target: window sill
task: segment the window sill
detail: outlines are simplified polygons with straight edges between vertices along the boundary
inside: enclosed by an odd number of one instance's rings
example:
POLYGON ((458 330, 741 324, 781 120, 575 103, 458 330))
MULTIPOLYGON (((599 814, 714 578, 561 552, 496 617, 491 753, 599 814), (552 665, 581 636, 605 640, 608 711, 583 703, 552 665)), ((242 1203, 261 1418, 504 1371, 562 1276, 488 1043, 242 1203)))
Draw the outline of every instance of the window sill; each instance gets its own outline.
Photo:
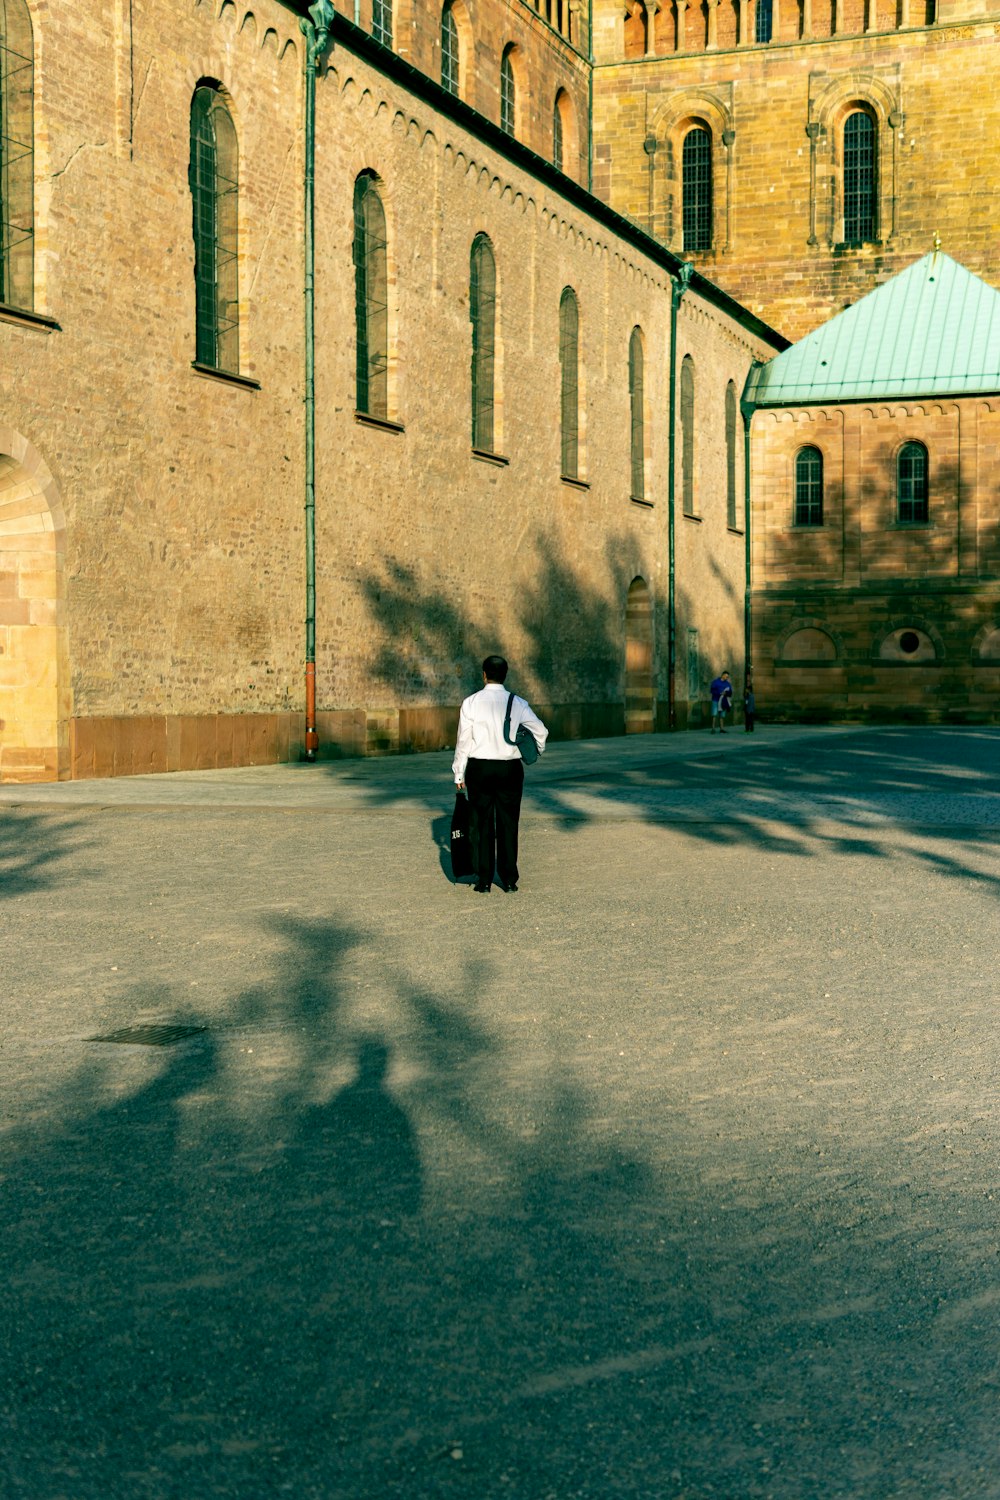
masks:
POLYGON ((814 533, 826 529, 825 523, 821 522, 815 523, 794 523, 785 529, 790 533, 814 533))
POLYGON ((682 513, 683 519, 701 524, 705 518, 702 515, 685 511, 682 513))
POLYGON ((503 467, 509 466, 510 460, 508 457, 485 450, 474 448, 470 451, 473 458, 480 461, 503 467))
POLYGON ((356 410, 354 414, 354 420, 361 425, 398 434, 405 433, 405 427, 401 424, 386 418, 382 418, 356 410))
POLYGON ((194 360, 191 366, 192 370, 201 377, 233 385, 248 390, 257 391, 261 389, 260 383, 256 380, 230 372, 204 365, 194 360))
POLYGON ((928 521, 901 521, 897 520, 891 524, 889 529, 906 531, 921 530, 933 530, 935 523, 928 521))
POLYGON ((727 531, 731 534, 738 536, 742 536, 746 534, 743 528, 727 525, 727 531))
POLYGON ((583 491, 589 491, 590 487, 589 482, 563 474, 559 476, 561 482, 569 487, 583 491))
POLYGON ((630 495, 630 501, 632 504, 646 508, 653 508, 654 502, 650 500, 640 497, 634 495, 630 495))
POLYGON ((61 326, 57 321, 47 316, 14 307, 4 303, 0 303, 0 321, 23 327, 36 328, 46 332, 62 331, 61 326))

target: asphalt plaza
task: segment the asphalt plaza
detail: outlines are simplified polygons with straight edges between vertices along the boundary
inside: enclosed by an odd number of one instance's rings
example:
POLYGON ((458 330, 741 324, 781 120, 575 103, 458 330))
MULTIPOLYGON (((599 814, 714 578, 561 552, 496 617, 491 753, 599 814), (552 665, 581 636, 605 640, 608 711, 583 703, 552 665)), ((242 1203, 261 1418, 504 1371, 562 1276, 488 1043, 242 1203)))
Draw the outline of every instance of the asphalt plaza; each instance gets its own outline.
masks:
POLYGON ((527 774, 519 893, 481 898, 448 879, 448 755, 0 789, 3 944, 0 1494, 11 1497, 407 1497, 919 1498, 999 1496, 1000 1296, 996 991, 1000 731, 989 729, 778 729, 556 745, 527 774))

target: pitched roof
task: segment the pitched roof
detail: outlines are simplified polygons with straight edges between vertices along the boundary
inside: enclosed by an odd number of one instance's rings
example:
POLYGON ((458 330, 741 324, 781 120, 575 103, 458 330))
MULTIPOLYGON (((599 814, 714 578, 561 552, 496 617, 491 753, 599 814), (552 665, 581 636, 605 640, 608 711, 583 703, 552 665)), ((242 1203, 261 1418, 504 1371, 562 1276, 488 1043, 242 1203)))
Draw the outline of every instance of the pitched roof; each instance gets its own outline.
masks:
POLYGON ((756 406, 828 403, 870 398, 896 398, 1000 392, 1000 293, 940 251, 934 250, 754 372, 748 394, 756 406))

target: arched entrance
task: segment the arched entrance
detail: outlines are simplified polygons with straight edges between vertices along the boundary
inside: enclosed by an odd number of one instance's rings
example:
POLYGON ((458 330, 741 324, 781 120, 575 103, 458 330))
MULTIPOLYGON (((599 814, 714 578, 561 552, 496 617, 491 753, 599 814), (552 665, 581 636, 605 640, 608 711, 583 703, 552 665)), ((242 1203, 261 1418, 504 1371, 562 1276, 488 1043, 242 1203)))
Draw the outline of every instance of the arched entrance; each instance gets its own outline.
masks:
POLYGON ((61 612, 64 524, 52 477, 38 455, 23 439, 0 432, 0 782, 46 781, 68 774, 68 705, 60 696, 68 691, 65 667, 65 635, 61 612))
POLYGON ((627 599, 626 624, 625 733, 648 733, 654 730, 653 634, 652 600, 648 586, 641 577, 636 577, 630 586, 627 599))

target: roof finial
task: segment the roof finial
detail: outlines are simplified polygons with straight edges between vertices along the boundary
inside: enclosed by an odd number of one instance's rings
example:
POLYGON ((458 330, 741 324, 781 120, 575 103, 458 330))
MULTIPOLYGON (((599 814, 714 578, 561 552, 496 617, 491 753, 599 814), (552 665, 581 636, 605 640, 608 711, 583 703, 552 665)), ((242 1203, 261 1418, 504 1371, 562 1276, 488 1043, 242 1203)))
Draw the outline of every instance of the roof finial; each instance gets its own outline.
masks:
POLYGON ((939 234, 935 232, 933 240, 933 250, 935 254, 941 250, 941 239, 939 234))

